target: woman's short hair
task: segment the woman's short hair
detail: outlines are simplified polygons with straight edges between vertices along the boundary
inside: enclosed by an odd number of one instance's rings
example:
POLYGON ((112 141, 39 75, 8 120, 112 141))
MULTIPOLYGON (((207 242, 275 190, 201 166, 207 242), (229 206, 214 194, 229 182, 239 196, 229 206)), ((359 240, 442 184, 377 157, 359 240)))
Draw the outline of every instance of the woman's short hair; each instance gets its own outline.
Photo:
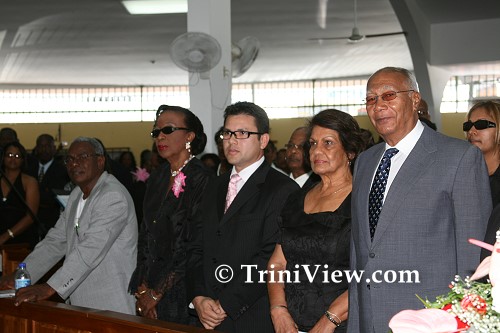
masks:
POLYGON ((475 103, 467 113, 467 120, 470 120, 472 113, 477 109, 481 108, 485 110, 489 116, 493 118, 496 125, 496 131, 495 142, 500 145, 500 101, 489 100, 487 101, 482 101, 475 103))
POLYGON ((183 115, 185 124, 187 128, 195 134, 195 137, 191 143, 191 153, 194 155, 201 153, 205 148, 207 141, 207 137, 204 131, 203 125, 198 117, 194 113, 187 109, 177 106, 161 105, 157 110, 153 128, 155 128, 157 124, 158 119, 161 114, 165 112, 175 112, 183 115))
MULTIPOLYGON (((350 159, 352 168, 357 157, 365 148, 366 144, 359 126, 355 119, 347 113, 336 109, 326 109, 313 116, 309 123, 309 133, 311 133, 313 128, 317 126, 330 129, 336 131, 339 135, 340 140, 344 150, 347 154, 351 154, 355 155, 350 159)), ((310 146, 308 137, 305 146, 306 158, 309 159, 309 152, 310 146)))

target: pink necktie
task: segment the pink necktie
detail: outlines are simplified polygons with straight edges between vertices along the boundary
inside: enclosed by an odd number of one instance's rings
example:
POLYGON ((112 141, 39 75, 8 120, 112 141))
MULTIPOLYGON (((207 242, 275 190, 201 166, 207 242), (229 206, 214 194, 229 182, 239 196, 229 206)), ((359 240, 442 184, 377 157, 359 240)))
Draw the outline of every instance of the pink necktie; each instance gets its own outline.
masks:
POLYGON ((237 174, 233 174, 231 177, 228 188, 228 192, 227 192, 225 208, 224 212, 226 212, 229 207, 233 201, 237 194, 237 184, 241 179, 241 177, 237 174))

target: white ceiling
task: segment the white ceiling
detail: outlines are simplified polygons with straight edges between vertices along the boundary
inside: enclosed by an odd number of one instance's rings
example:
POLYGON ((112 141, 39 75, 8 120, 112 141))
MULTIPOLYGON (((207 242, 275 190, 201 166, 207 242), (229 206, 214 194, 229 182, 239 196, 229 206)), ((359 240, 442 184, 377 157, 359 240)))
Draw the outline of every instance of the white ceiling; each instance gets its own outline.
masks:
MULTIPOLYGON (((169 44, 179 35, 187 31, 187 14, 149 15, 131 16, 117 0, 0 0, 0 86, 81 85, 172 85, 188 83, 188 74, 174 65, 168 54, 169 44)), ((354 45, 342 40, 317 42, 308 39, 326 37, 349 36, 353 26, 353 0, 328 0, 326 29, 321 29, 316 22, 318 0, 233 0, 231 5, 232 21, 232 38, 235 42, 246 36, 256 36, 260 41, 261 49, 257 60, 247 72, 232 82, 245 82, 287 80, 304 80, 368 75, 381 67, 390 65, 414 69, 406 37, 402 35, 366 39, 354 45)), ((421 20, 415 23, 418 32, 408 32, 408 38, 421 44, 428 62, 436 66, 440 66, 454 74, 500 73, 500 0, 459 1, 447 0, 391 0, 404 1, 413 9, 412 15, 421 20)), ((358 26, 362 35, 403 31, 389 0, 358 0, 358 26)))

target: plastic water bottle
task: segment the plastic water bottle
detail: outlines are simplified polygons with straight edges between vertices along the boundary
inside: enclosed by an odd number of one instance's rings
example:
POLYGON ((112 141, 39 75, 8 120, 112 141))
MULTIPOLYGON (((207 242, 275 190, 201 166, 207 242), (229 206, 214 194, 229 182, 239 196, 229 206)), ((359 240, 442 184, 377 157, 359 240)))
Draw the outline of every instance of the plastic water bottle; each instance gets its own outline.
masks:
POLYGON ((20 263, 17 270, 15 274, 15 289, 17 290, 21 288, 26 287, 31 285, 31 278, 29 273, 26 268, 26 264, 24 263, 20 263))

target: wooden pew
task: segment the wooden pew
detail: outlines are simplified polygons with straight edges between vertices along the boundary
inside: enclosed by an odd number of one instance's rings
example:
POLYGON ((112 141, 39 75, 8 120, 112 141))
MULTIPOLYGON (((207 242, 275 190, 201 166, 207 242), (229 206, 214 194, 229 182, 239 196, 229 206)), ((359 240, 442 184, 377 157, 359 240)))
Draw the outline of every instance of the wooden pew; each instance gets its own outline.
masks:
POLYGON ((13 333, 132 333, 216 333, 216 331, 210 331, 200 328, 177 324, 109 311, 104 311, 80 307, 71 306, 66 304, 46 301, 24 303, 16 307, 11 298, 0 299, 0 332, 13 333))
POLYGON ((21 244, 12 244, 4 245, 0 246, 0 249, 2 257, 2 274, 7 275, 13 273, 17 268, 19 263, 26 258, 29 253, 30 253, 29 244, 19 243, 21 244))

